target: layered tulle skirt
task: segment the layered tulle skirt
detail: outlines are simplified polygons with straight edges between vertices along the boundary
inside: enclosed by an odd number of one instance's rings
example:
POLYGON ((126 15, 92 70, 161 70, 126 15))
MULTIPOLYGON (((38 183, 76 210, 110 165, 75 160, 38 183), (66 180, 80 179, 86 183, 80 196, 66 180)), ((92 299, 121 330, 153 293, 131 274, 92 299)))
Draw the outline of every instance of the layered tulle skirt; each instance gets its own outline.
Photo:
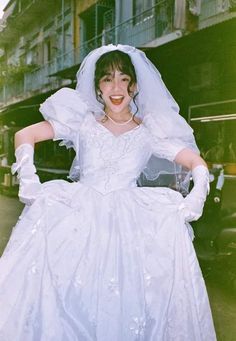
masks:
POLYGON ((25 207, 14 229, 6 249, 0 261, 0 341, 133 341, 137 340, 150 341, 207 341, 216 340, 206 289, 192 244, 190 227, 186 225, 178 206, 182 199, 182 195, 168 188, 133 188, 117 190, 104 195, 92 188, 80 183, 69 183, 62 180, 45 182, 43 192, 31 207, 25 207))

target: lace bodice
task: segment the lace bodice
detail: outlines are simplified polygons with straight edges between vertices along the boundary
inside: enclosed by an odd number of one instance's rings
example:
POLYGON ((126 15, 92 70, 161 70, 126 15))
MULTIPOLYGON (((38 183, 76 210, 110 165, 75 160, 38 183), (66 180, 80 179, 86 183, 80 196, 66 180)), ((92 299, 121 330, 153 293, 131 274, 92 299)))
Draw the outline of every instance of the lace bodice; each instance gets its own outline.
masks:
POLYGON ((147 139, 148 135, 146 127, 142 124, 129 131, 116 136, 96 120, 94 116, 90 113, 84 121, 81 127, 79 137, 79 149, 80 181, 85 184, 94 188, 100 192, 105 193, 123 188, 136 186, 136 180, 147 163, 151 155, 151 149, 147 139))
POLYGON ((162 130, 163 126, 157 126, 151 114, 145 115, 141 125, 117 137, 113 135, 110 131, 97 121, 95 115, 89 106, 89 104, 82 99, 77 91, 66 88, 62 88, 47 99, 40 107, 40 111, 45 119, 51 123, 54 131, 54 140, 63 140, 62 144, 75 149, 76 153, 76 159, 72 166, 70 174, 71 179, 77 181, 79 172, 81 181, 103 193, 131 186, 136 186, 136 179, 145 167, 145 176, 147 173, 149 178, 156 179, 162 173, 164 168, 164 173, 173 174, 177 173, 176 165, 172 162, 179 151, 186 147, 186 144, 178 139, 166 137, 162 130), (152 154, 156 157, 162 159, 166 159, 171 162, 167 164, 155 159, 155 162, 146 166, 152 154))

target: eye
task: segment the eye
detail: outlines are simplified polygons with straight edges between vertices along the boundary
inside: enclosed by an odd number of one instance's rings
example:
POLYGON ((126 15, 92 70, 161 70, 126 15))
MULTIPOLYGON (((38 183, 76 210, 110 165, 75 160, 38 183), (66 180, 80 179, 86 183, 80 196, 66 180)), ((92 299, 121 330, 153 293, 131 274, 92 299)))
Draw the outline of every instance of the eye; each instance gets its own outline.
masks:
POLYGON ((111 82, 112 81, 111 77, 105 77, 105 78, 101 80, 104 82, 111 82))
POLYGON ((130 78, 129 77, 125 77, 121 79, 123 80, 122 81, 126 82, 130 82, 130 78))

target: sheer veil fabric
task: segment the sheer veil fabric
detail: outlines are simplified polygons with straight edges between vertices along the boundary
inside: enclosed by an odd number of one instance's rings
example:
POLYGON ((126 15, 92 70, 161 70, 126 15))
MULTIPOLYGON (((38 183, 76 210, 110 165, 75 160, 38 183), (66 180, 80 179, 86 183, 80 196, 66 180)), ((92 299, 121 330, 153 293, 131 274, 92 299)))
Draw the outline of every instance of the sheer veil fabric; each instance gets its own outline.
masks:
MULTIPOLYGON (((52 126, 55 140, 62 140, 67 147, 75 149, 76 156, 70 176, 75 180, 80 171, 79 182, 56 179, 42 183, 41 190, 31 205, 26 205, 14 228, 8 244, 0 260, 0 341, 186 341, 216 341, 215 332, 205 284, 192 242, 191 229, 179 207, 185 199, 178 191, 164 187, 137 186, 137 180, 142 172, 141 182, 155 180, 161 185, 162 174, 176 177, 183 185, 186 177, 178 179, 179 174, 173 161, 180 150, 187 147, 197 151, 192 130, 178 112, 179 108, 164 85, 158 72, 141 51, 129 46, 108 45, 91 52, 82 64, 78 74, 78 84, 76 89, 62 88, 44 101, 39 108, 42 115, 52 126), (139 94, 137 95, 138 115, 143 121, 140 125, 117 136, 95 119, 104 114, 102 104, 97 102, 93 84, 95 63, 101 54, 118 48, 130 55, 137 73, 139 94)), ((27 163, 24 171, 28 175, 27 163)))
MULTIPOLYGON (((179 107, 165 85, 158 70, 142 51, 131 46, 125 45, 114 45, 110 44, 96 49, 89 53, 82 63, 80 68, 77 73, 77 83, 76 90, 87 105, 87 110, 92 112, 98 117, 104 114, 104 109, 102 104, 97 101, 94 86, 94 79, 95 65, 100 56, 110 51, 117 50, 123 51, 129 55, 135 68, 137 79, 137 84, 138 94, 135 99, 138 109, 136 116, 140 118, 145 126, 147 126, 156 144, 163 145, 163 150, 167 150, 169 145, 183 146, 183 148, 189 148, 199 153, 193 134, 193 130, 179 113, 179 107)), ((150 181, 164 187, 169 180, 172 174, 172 183, 174 178, 175 186, 183 193, 187 193, 189 181, 190 173, 171 160, 167 160, 164 151, 162 155, 153 155, 141 175, 138 181, 140 185, 146 184, 150 181)), ((78 165, 75 160, 72 166, 70 174, 70 178, 75 179, 78 177, 78 165)), ((131 105, 131 109, 134 113, 137 110, 132 100, 131 105)))

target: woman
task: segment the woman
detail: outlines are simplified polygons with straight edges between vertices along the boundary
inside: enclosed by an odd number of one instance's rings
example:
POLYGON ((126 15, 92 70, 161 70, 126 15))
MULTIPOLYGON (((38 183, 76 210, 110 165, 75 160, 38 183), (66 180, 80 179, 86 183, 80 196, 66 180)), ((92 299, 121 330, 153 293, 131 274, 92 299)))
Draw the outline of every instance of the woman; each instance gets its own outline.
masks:
MULTIPOLYGON (((192 244, 188 222, 201 216, 208 186, 208 172, 205 163, 199 155, 191 129, 178 113, 178 107, 163 83, 159 73, 142 52, 130 46, 108 45, 95 50, 89 54, 82 64, 77 77, 77 90, 62 88, 41 105, 40 110, 46 121, 27 127, 15 135, 16 161, 12 168, 13 172, 17 171, 20 184, 19 196, 26 206, 14 230, 0 263, 0 301, 3 311, 0 316, 0 340, 31 341, 69 341, 73 340, 126 341, 215 340, 215 334, 205 286, 192 244), (48 139, 63 140, 63 144, 76 150, 76 157, 71 169, 70 178, 80 180, 72 183, 61 180, 49 181, 41 185, 33 163, 34 144, 48 139), (155 172, 154 178, 158 178, 162 171, 167 172, 165 158, 176 170, 180 165, 192 171, 194 187, 185 198, 178 192, 168 188, 137 187, 137 181, 142 171, 148 179, 155 172)), ((180 186, 185 186, 186 178, 181 178, 180 186)))

